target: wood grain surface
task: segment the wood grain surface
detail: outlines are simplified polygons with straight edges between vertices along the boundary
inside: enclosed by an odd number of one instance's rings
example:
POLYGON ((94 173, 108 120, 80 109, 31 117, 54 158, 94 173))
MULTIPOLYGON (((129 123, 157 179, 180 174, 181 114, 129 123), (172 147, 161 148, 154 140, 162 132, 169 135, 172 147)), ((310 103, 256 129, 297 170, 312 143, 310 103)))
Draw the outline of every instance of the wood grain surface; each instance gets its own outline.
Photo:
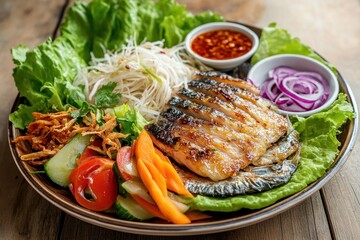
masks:
MULTIPOLYGON (((23 43, 32 48, 55 33, 63 8, 70 1, 64 0, 0 0, 0 82, 0 100, 1 104, 0 115, 1 126, 0 135, 0 239, 142 239, 169 239, 171 237, 158 237, 129 234, 105 229, 81 221, 62 212, 38 195, 23 178, 12 160, 7 141, 8 114, 17 93, 11 74, 13 66, 9 49, 23 43)), ((356 0, 304 0, 300 1, 284 0, 229 0, 221 2, 217 0, 177 0, 188 5, 188 9, 195 13, 208 10, 217 11, 227 19, 241 22, 263 28, 272 22, 277 22, 279 27, 285 28, 293 35, 298 37, 305 43, 315 49, 330 62, 337 67, 354 92, 356 100, 360 102, 360 2, 356 0)), ((341 171, 318 192, 299 205, 286 212, 266 221, 244 228, 217 234, 186 237, 187 239, 284 239, 360 239, 360 145, 359 138, 347 162, 341 171)), ((179 236, 170 239, 180 239, 186 238, 179 236)))
POLYGON ((14 163, 10 153, 7 141, 7 136, 8 116, 12 104, 17 94, 17 91, 11 75, 13 66, 10 54, 10 48, 16 47, 19 44, 25 44, 32 48, 45 40, 52 35, 58 23, 65 1, 50 1, 44 0, 28 1, 16 0, 8 1, 0 0, 0 79, 1 83, 0 92, 0 100, 1 104, 0 115, 1 127, 0 132, 1 136, 0 159, 0 239, 55 239, 58 234, 62 212, 53 206, 37 194, 23 178, 14 163))

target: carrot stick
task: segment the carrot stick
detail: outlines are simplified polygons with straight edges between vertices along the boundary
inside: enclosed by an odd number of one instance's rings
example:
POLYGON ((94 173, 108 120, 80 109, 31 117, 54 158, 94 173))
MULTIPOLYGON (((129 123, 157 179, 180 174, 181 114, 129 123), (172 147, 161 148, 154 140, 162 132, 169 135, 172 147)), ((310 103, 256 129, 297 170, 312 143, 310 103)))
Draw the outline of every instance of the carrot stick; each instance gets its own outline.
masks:
POLYGON ((163 195, 166 196, 167 196, 167 185, 165 177, 161 174, 159 170, 151 163, 145 160, 144 162, 146 166, 152 177, 152 178, 156 183, 160 189, 163 195))
POLYGON ((213 217, 200 211, 199 211, 193 210, 195 211, 191 211, 184 214, 192 221, 195 221, 207 219, 211 218, 213 217))
POLYGON ((157 167, 157 165, 161 165, 164 170, 168 188, 170 190, 181 195, 187 196, 193 198, 193 195, 187 190, 182 181, 180 177, 173 166, 170 161, 161 151, 154 147, 155 151, 154 162, 157 167), (159 163, 159 161, 162 161, 162 164, 159 163))
POLYGON ((168 189, 177 193, 183 195, 190 197, 194 196, 187 190, 182 181, 180 177, 172 165, 169 159, 160 151, 156 148, 154 146, 150 136, 146 131, 147 130, 142 130, 136 142, 135 151, 136 158, 142 158, 147 164, 147 168, 151 171, 155 181, 159 180, 158 185, 164 193, 164 188, 163 183, 160 178, 154 178, 155 171, 149 167, 149 163, 153 163, 158 170, 158 171, 166 180, 166 184, 168 189))
POLYGON ((157 206, 152 204, 148 202, 142 198, 136 195, 132 195, 132 196, 136 202, 150 213, 155 217, 157 217, 163 219, 167 221, 169 221, 161 212, 157 206))
POLYGON ((158 148, 154 147, 155 152, 160 158, 162 160, 165 162, 171 163, 171 162, 168 157, 163 154, 158 148))
POLYGON ((140 158, 149 162, 153 162, 152 156, 152 152, 153 154, 155 150, 154 149, 153 143, 150 137, 146 131, 147 130, 142 130, 139 135, 138 138, 135 143, 135 155, 137 159, 140 158))
POLYGON ((139 158, 137 161, 137 165, 140 176, 144 184, 147 188, 151 196, 157 205, 164 216, 172 222, 178 224, 183 224, 191 222, 189 218, 179 211, 168 196, 164 196, 160 188, 152 178, 151 174, 144 163, 143 159, 139 158))

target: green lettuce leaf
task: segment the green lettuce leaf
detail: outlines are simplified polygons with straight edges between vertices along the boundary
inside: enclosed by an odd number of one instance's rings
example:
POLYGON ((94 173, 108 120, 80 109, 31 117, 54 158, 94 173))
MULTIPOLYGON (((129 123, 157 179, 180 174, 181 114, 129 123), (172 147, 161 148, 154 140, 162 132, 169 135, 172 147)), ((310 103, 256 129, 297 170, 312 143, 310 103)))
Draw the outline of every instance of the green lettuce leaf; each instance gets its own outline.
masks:
POLYGON ((119 102, 121 97, 121 94, 119 93, 113 93, 114 88, 115 90, 116 84, 115 82, 111 82, 103 86, 98 90, 94 96, 95 101, 95 105, 99 108, 105 108, 112 107, 116 106, 119 102))
POLYGON ((321 62, 326 65, 336 74, 337 74, 336 68, 327 62, 320 56, 311 48, 302 43, 299 38, 293 37, 284 29, 277 28, 274 22, 267 27, 263 29, 261 35, 258 49, 257 50, 251 60, 251 64, 254 64, 263 59, 267 57, 279 54, 298 54, 310 57, 321 62))
POLYGON ((42 101, 39 102, 33 105, 29 105, 21 104, 18 106, 18 110, 14 112, 9 115, 9 120, 13 123, 16 128, 23 129, 31 122, 34 120, 32 113, 36 111, 41 112, 45 111, 46 102, 42 101))
POLYGON ((336 136, 340 133, 340 128, 345 122, 354 117, 353 107, 346 101, 346 97, 342 92, 336 101, 328 109, 313 115, 307 118, 293 117, 291 120, 296 130, 300 132, 301 150, 301 156, 298 168, 288 183, 279 187, 260 193, 248 195, 244 195, 228 198, 215 198, 203 196, 198 196, 191 201, 191 206, 200 210, 205 210, 227 212, 236 211, 243 208, 250 209, 259 209, 270 205, 281 199, 291 195, 300 191, 313 182, 322 176, 335 160, 336 157, 339 152, 338 147, 341 145, 336 136))
POLYGON ((115 115, 117 118, 117 122, 120 124, 121 128, 121 132, 125 134, 129 134, 129 137, 124 140, 125 144, 130 146, 132 142, 137 139, 137 138, 141 131, 149 122, 143 117, 139 111, 133 108, 126 104, 122 104, 122 105, 115 107, 114 110, 115 115))
MULTIPOLYGON (((129 38, 135 37, 137 44, 145 40, 152 41, 165 40, 166 46, 172 46, 182 41, 190 30, 204 23, 224 20, 219 15, 209 12, 194 16, 185 10, 185 6, 177 3, 173 0, 161 0, 157 1, 147 0, 95 0, 88 2, 77 2, 68 11, 60 30, 60 35, 54 42, 50 39, 32 50, 22 45, 12 49, 13 61, 15 65, 13 76, 20 95, 24 99, 24 105, 8 117, 14 124, 16 128, 23 129, 33 120, 30 112, 35 111, 45 112, 62 110, 70 106, 80 108, 86 100, 84 94, 82 86, 73 86, 73 81, 79 70, 87 66, 91 59, 91 54, 101 58, 106 50, 115 51, 121 48, 129 38)), ((104 106, 109 105, 109 98, 104 106)), ((104 94, 101 101, 105 99, 104 94)))
POLYGON ((59 38, 52 43, 51 38, 31 51, 22 45, 12 50, 13 59, 16 66, 13 72, 13 76, 21 97, 25 98, 27 107, 23 106, 10 115, 9 119, 14 123, 16 128, 24 129, 29 122, 33 120, 30 110, 35 111, 58 111, 64 109, 64 104, 68 102, 74 103, 74 106, 79 107, 78 103, 85 101, 85 96, 81 88, 73 86, 71 89, 67 88, 68 82, 73 80, 79 69, 87 65, 73 49, 65 38, 59 38), (24 119, 16 119, 21 117, 24 119))
POLYGON ((165 45, 169 47, 173 46, 183 41, 187 33, 197 26, 208 22, 223 21, 223 18, 218 15, 211 12, 203 13, 195 16, 186 11, 185 5, 181 5, 172 0, 161 0, 157 1, 147 0, 94 0, 88 3, 77 2, 69 11, 61 28, 61 35, 68 38, 74 48, 85 61, 89 62, 92 53, 97 57, 101 57, 104 53, 105 49, 110 51, 117 50, 123 46, 129 38, 135 37, 135 39, 138 44, 145 40, 152 41, 165 40, 165 45))

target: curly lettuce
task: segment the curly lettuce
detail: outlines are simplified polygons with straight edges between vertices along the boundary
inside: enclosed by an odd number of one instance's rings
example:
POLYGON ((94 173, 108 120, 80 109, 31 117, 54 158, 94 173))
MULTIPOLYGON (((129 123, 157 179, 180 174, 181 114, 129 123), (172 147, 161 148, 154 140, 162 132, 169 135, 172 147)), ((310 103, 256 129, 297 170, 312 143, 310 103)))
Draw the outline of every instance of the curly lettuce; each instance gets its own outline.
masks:
POLYGON ((271 205, 279 200, 296 193, 307 187, 311 183, 315 181, 322 176, 335 160, 339 152, 338 147, 341 145, 336 136, 340 133, 340 129, 343 124, 354 117, 354 112, 351 104, 346 101, 346 95, 341 93, 338 98, 328 109, 313 115, 307 118, 297 117, 290 118, 294 127, 300 134, 301 150, 299 166, 288 183, 279 187, 264 192, 248 195, 244 195, 228 198, 215 198, 203 196, 198 196, 190 203, 192 207, 201 210, 205 210, 227 212, 236 211, 243 208, 250 209, 259 209, 271 205))
POLYGON ((12 49, 13 61, 15 65, 13 76, 17 87, 22 98, 22 103, 16 111, 11 114, 9 118, 16 128, 23 129, 33 120, 32 112, 49 112, 63 110, 70 106, 81 108, 86 101, 82 87, 72 85, 73 81, 79 70, 88 66, 92 54, 97 57, 102 57, 105 51, 115 51, 121 48, 129 38, 135 37, 137 44, 145 40, 150 41, 164 40, 166 46, 170 47, 183 41, 187 33, 201 24, 217 21, 223 21, 222 17, 211 12, 207 12, 194 15, 185 10, 185 6, 179 4, 172 0, 161 0, 157 1, 147 0, 94 0, 89 2, 77 2, 70 8, 60 29, 60 36, 53 41, 49 39, 32 50, 22 45, 12 49))
POLYGON ((291 36, 291 35, 287 30, 283 29, 277 28, 275 23, 271 23, 268 27, 265 27, 262 31, 258 48, 251 60, 251 64, 254 64, 263 59, 267 57, 279 54, 298 54, 302 55, 307 56, 321 62, 327 66, 337 75, 337 69, 326 61, 311 48, 301 42, 299 38, 291 36))
POLYGON ((82 89, 71 84, 79 69, 86 66, 85 62, 71 46, 69 42, 63 38, 59 38, 54 41, 48 40, 39 46, 32 50, 22 45, 12 50, 13 60, 16 66, 13 72, 13 76, 21 97, 24 99, 16 111, 10 114, 9 118, 13 123, 16 128, 23 129, 33 120, 32 112, 36 111, 40 112, 55 111, 59 111, 64 110, 67 103, 79 108, 85 100, 85 96, 82 89))
POLYGON ((219 21, 223 21, 223 17, 211 12, 206 12, 194 15, 187 11, 185 5, 178 4, 173 0, 161 0, 157 1, 149 0, 94 0, 88 3, 82 2, 76 2, 74 6, 68 11, 67 16, 61 28, 61 35, 68 39, 72 44, 74 48, 86 61, 90 61, 90 53, 92 53, 97 57, 101 57, 104 53, 104 49, 112 51, 121 48, 129 38, 135 37, 137 44, 145 40, 152 42, 164 39, 166 47, 170 47, 182 42, 189 31, 198 26, 205 23, 219 21))

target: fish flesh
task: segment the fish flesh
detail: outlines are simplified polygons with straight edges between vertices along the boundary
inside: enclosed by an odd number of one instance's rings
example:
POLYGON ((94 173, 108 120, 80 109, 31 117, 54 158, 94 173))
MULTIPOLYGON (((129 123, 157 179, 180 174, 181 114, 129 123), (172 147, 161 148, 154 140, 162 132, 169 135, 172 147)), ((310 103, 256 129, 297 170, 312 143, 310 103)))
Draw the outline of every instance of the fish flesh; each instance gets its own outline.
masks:
POLYGON ((284 184, 289 181, 292 175, 297 168, 300 155, 300 145, 298 141, 299 135, 297 131, 293 130, 290 134, 282 139, 263 155, 260 159, 266 155, 266 160, 271 159, 270 156, 273 156, 274 162, 270 164, 259 165, 257 166, 250 165, 244 169, 240 170, 238 174, 227 179, 219 181, 213 181, 207 178, 201 177, 175 164, 175 167, 179 175, 182 179, 186 187, 191 193, 215 197, 228 197, 243 194, 248 194, 265 191, 284 184), (291 148, 287 148, 291 144, 295 145, 291 148), (276 156, 280 153, 280 156, 276 156))
POLYGON ((186 88, 181 89, 170 101, 157 122, 146 126, 155 145, 168 156, 178 164, 179 173, 191 193, 215 196, 231 196, 250 192, 256 190, 255 186, 258 182, 261 189, 277 186, 289 178, 296 167, 297 157, 300 148, 298 132, 291 130, 291 124, 287 118, 279 114, 271 103, 260 96, 258 88, 247 82, 222 73, 214 72, 200 72, 195 75, 186 88), (255 183, 250 184, 243 180, 246 175, 246 180, 255 183), (267 180, 263 180, 265 175, 267 180), (271 181, 269 176, 273 176, 271 181))

